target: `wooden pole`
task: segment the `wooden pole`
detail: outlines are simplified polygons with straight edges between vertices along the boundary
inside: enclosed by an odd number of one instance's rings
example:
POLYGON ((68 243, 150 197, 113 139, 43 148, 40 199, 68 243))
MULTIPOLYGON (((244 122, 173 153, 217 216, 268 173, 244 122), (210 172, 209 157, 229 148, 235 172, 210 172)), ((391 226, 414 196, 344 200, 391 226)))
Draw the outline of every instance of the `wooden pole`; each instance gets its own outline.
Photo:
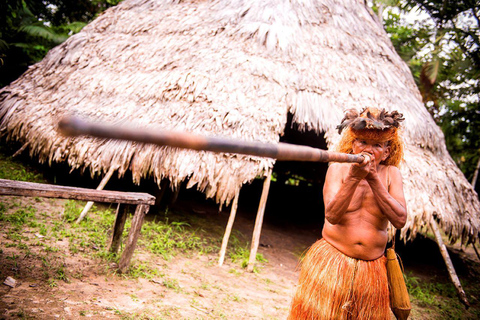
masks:
POLYGON ((239 189, 235 195, 235 196, 233 201, 229 218, 223 239, 221 249, 219 255, 219 259, 218 266, 222 266, 223 264, 226 252, 227 246, 231 232, 234 222, 238 205, 238 200, 240 191, 239 189))
POLYGON ((139 204, 136 208, 131 224, 131 227, 129 232, 125 249, 120 259, 118 270, 120 273, 124 273, 127 269, 134 252, 139 235, 140 235, 141 229, 145 215, 148 213, 149 207, 148 205, 139 204))
POLYGON ((112 235, 109 250, 109 252, 113 253, 117 253, 121 243, 121 238, 126 220, 127 216, 127 211, 128 205, 119 203, 117 207, 115 221, 112 230, 112 235))
MULTIPOLYGON (((96 189, 97 190, 103 190, 105 186, 108 182, 116 168, 112 166, 110 166, 110 167, 106 175, 105 175, 96 189)), ((89 201, 84 208, 76 221, 77 224, 81 222, 87 214, 89 210, 90 210, 94 203, 93 201, 89 201)))
POLYGON ((470 305, 468 301, 465 293, 462 287, 451 260, 446 247, 442 239, 440 231, 438 227, 437 223, 433 217, 430 222, 430 225, 435 235, 436 240, 447 267, 450 277, 456 289, 460 299, 463 304, 468 308, 470 305))
POLYGON ((87 122, 75 117, 65 117, 60 122, 58 128, 62 134, 69 136, 76 136, 87 135, 100 138, 115 139, 119 139, 179 148, 194 150, 200 150, 221 153, 230 153, 243 154, 276 159, 280 161, 337 162, 363 163, 365 155, 357 154, 348 154, 324 150, 307 146, 282 143, 267 143, 215 137, 207 137, 185 132, 171 131, 152 129, 147 130, 139 128, 101 124, 87 122))
POLYGON ((256 259, 256 256, 259 244, 264 214, 265 209, 269 191, 271 180, 272 170, 270 169, 268 173, 264 182, 262 193, 257 214, 252 240, 250 253, 248 265, 247 270, 251 273, 253 270, 256 259))

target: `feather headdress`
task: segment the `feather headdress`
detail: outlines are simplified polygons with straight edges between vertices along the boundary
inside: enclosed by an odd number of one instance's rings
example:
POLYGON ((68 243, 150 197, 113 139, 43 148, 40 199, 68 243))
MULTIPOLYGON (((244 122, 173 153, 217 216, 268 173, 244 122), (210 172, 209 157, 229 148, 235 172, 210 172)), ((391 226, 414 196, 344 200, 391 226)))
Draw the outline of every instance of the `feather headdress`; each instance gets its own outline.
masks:
POLYGON ((403 115, 397 111, 388 112, 374 107, 368 107, 359 112, 354 109, 350 109, 346 110, 345 115, 341 122, 337 127, 339 134, 343 135, 337 148, 337 152, 352 153, 352 144, 355 139, 363 139, 383 141, 388 142, 390 149, 390 154, 381 164, 398 166, 403 158, 403 144, 399 135, 400 122, 404 121, 403 115))
POLYGON ((401 121, 404 121, 403 115, 397 111, 388 112, 383 109, 381 110, 377 108, 369 107, 371 108, 364 108, 360 113, 354 109, 350 109, 346 110, 345 115, 341 122, 341 124, 336 127, 340 135, 347 126, 356 130, 372 129, 383 130, 391 128, 399 128, 401 121))

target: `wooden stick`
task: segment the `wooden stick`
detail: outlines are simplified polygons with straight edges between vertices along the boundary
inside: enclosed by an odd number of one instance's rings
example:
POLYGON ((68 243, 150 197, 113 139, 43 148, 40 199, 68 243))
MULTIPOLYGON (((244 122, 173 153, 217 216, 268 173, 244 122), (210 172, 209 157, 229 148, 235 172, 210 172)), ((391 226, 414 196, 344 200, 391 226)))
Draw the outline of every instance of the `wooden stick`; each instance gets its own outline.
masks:
POLYGON ((146 204, 151 205, 155 204, 155 197, 147 193, 127 192, 104 190, 96 190, 92 189, 71 187, 37 183, 0 179, 0 195, 25 196, 52 198, 71 199, 87 201, 114 203, 139 204, 146 204))
POLYGON ((141 204, 137 206, 131 223, 131 227, 129 232, 125 249, 120 259, 118 270, 121 274, 128 270, 127 269, 134 252, 138 238, 140 234, 142 225, 143 224, 144 216, 148 213, 149 207, 148 205, 143 205, 141 204))
POLYGON ((235 196, 233 201, 229 218, 226 228, 222 243, 221 249, 219 255, 219 259, 218 266, 222 266, 223 264, 228 243, 232 228, 235 218, 238 205, 238 200, 240 191, 239 189, 235 195, 235 196))
POLYGON ((272 169, 270 169, 264 182, 262 193, 258 210, 252 239, 251 248, 248 265, 247 267, 247 271, 251 272, 253 271, 260 239, 261 232, 263 221, 264 213, 268 196, 271 181, 272 169))
POLYGON ((460 299, 463 304, 468 308, 470 305, 468 301, 465 293, 462 287, 459 279, 456 273, 446 247, 442 239, 440 231, 438 227, 437 223, 433 217, 430 222, 430 225, 433 231, 442 255, 446 264, 450 277, 456 289, 460 299))
MULTIPOLYGON (((106 175, 105 175, 96 189, 97 190, 103 190, 105 186, 106 185, 116 169, 115 167, 111 166, 108 171, 106 175)), ((81 222, 87 214, 89 210, 90 210, 94 203, 93 201, 89 201, 84 208, 76 221, 77 224, 81 222)))
POLYGON ((281 161, 337 162, 349 162, 360 163, 364 161, 364 156, 357 154, 348 154, 328 151, 307 146, 295 145, 284 143, 273 143, 251 142, 239 140, 214 137, 206 137, 184 132, 180 132, 157 130, 146 130, 139 128, 129 128, 125 126, 118 126, 90 123, 74 117, 64 117, 59 124, 59 129, 62 134, 69 136, 75 136, 88 135, 99 138, 120 139, 145 143, 195 150, 201 150, 222 153, 233 153, 264 157, 272 158, 281 161))
POLYGON ((115 220, 112 231, 112 235, 109 250, 109 252, 113 253, 117 253, 121 243, 121 238, 126 220, 127 216, 127 211, 128 205, 119 203, 117 207, 115 220))

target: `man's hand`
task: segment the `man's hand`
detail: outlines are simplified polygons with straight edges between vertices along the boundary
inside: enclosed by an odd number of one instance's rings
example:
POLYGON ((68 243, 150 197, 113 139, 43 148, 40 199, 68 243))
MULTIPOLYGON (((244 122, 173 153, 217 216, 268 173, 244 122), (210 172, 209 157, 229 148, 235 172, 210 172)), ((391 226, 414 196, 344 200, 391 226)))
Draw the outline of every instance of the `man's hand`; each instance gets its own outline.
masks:
POLYGON ((375 156, 373 155, 369 155, 371 158, 370 164, 369 171, 365 178, 367 180, 371 180, 376 178, 377 176, 378 178, 377 166, 375 160, 375 156))
POLYGON ((349 174, 352 178, 360 180, 367 178, 368 176, 372 174, 372 170, 376 173, 375 159, 374 155, 373 155, 365 153, 361 155, 365 156, 364 157, 364 161, 360 164, 356 163, 351 165, 350 169, 349 174))

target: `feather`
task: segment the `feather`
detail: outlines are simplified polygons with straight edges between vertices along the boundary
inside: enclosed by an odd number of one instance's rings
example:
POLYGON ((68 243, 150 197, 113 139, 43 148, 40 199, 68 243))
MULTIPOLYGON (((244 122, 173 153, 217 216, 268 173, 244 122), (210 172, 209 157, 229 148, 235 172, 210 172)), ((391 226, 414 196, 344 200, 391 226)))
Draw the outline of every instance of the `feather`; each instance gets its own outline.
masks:
POLYGON ((398 129, 400 122, 404 120, 403 115, 397 111, 388 112, 384 109, 380 110, 376 108, 363 108, 360 113, 354 109, 349 109, 345 111, 345 115, 340 124, 336 127, 340 135, 345 128, 349 127, 356 130, 371 129, 383 130, 394 127, 398 129))

